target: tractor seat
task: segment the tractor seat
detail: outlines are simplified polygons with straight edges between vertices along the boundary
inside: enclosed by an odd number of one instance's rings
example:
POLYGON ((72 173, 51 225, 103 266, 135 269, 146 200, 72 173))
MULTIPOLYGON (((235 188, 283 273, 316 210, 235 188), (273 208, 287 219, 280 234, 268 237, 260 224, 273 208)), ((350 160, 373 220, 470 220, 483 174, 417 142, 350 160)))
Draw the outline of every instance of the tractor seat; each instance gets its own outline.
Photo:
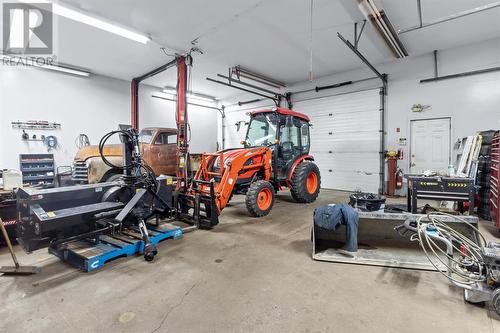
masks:
POLYGON ((288 142, 282 142, 281 147, 281 153, 280 155, 286 160, 291 159, 294 155, 294 147, 295 149, 293 142, 288 142))

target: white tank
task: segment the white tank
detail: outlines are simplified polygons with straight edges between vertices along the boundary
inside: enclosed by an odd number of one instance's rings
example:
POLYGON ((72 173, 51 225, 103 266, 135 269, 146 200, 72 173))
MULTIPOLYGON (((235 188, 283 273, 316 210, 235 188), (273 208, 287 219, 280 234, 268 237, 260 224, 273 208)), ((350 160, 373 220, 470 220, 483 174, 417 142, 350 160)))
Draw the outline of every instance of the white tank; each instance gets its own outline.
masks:
POLYGON ((10 170, 3 171, 3 184, 4 190, 10 191, 11 190, 22 187, 23 183, 22 179, 22 175, 21 171, 12 169, 8 169, 10 170))

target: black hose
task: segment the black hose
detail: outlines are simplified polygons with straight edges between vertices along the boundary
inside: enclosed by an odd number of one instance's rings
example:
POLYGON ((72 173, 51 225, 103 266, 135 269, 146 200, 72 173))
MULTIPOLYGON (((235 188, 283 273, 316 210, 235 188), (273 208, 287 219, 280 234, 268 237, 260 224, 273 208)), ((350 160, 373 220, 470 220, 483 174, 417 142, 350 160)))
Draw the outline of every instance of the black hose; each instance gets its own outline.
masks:
POLYGON ((103 150, 104 150, 104 146, 107 141, 112 135, 116 134, 120 134, 125 135, 131 138, 131 134, 123 130, 115 130, 117 131, 112 131, 104 135, 101 139, 99 143, 99 150, 100 156, 104 163, 108 166, 115 169, 119 169, 122 170, 131 168, 133 166, 132 164, 128 165, 119 166, 115 165, 108 160, 105 156, 103 150))
POLYGON ((122 170, 127 169, 136 168, 136 177, 141 178, 139 182, 143 182, 148 187, 153 188, 155 193, 159 190, 157 184, 156 180, 156 176, 152 168, 144 161, 139 162, 132 160, 131 164, 127 165, 119 166, 113 164, 105 157, 104 152, 104 147, 107 141, 112 136, 116 134, 121 134, 127 136, 130 141, 133 142, 134 138, 130 132, 122 130, 116 130, 108 133, 104 135, 101 139, 99 143, 99 150, 100 156, 104 163, 108 166, 115 169, 122 170), (145 172, 144 174, 139 170, 143 169, 145 172))

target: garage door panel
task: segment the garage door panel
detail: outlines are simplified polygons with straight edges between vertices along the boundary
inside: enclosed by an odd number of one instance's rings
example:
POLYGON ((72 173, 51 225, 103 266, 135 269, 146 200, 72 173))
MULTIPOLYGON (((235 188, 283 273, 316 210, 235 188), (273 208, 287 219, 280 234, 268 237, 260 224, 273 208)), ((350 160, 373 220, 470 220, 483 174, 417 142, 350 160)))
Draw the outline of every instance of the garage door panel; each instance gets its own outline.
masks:
POLYGON ((372 90, 299 102, 295 103, 294 110, 307 114, 311 119, 311 152, 322 174, 322 187, 351 191, 360 190, 372 192, 377 192, 380 185, 380 100, 379 89, 372 90))
POLYGON ((300 104, 302 112, 307 111, 311 116, 320 115, 327 116, 330 114, 336 115, 345 114, 351 115, 357 113, 369 111, 373 110, 373 105, 376 105, 378 110, 380 103, 380 96, 377 89, 372 91, 367 91, 323 98, 295 103, 295 109, 300 104), (376 92, 376 95, 368 95, 372 92, 376 92))
POLYGON ((379 141, 380 139, 378 135, 372 139, 358 139, 354 138, 347 140, 343 140, 340 138, 336 138, 333 135, 331 140, 316 140, 316 138, 312 136, 312 142, 314 142, 311 147, 311 152, 348 152, 352 151, 360 153, 379 151, 380 147, 379 141))
POLYGON ((379 154, 371 153, 366 154, 362 164, 359 163, 359 156, 353 153, 333 154, 318 153, 314 155, 315 163, 321 168, 331 169, 337 171, 351 171, 368 175, 378 175, 380 171, 379 158, 379 154))
POLYGON ((349 191, 363 191, 375 193, 378 191, 379 183, 379 179, 370 175, 360 174, 353 172, 343 172, 345 171, 330 172, 329 169, 320 169, 321 177, 321 182, 322 188, 335 189, 349 191))
POLYGON ((358 114, 359 118, 357 119, 351 114, 344 114, 336 116, 328 117, 311 117, 311 122, 314 129, 319 130, 323 130, 332 129, 335 131, 351 131, 354 125, 361 130, 365 130, 378 131, 380 127, 380 121, 379 112, 367 111, 358 114))

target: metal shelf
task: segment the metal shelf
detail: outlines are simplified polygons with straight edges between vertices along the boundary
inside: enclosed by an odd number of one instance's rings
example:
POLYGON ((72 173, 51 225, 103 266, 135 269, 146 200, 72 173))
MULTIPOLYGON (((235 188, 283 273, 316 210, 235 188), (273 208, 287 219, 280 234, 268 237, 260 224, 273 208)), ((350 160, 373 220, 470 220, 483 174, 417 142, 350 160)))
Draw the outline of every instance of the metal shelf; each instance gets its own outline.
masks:
POLYGON ((52 187, 54 185, 55 175, 54 161, 53 154, 20 154, 20 169, 23 174, 23 182, 32 185, 37 185, 41 183, 46 186, 52 187), (52 175, 48 175, 48 173, 52 173, 52 175))

